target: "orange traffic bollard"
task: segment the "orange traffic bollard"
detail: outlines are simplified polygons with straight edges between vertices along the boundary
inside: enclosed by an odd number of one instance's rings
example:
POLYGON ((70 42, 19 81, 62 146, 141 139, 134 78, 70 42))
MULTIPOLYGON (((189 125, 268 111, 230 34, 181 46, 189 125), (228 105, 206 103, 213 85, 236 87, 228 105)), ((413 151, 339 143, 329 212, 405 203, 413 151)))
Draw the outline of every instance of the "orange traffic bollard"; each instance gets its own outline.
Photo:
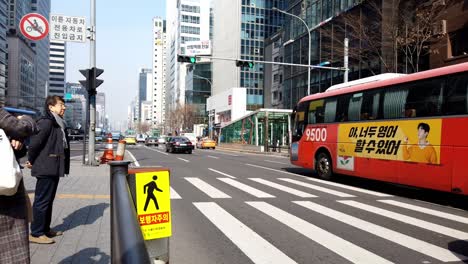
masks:
POLYGON ((109 161, 113 161, 114 159, 113 148, 113 144, 112 137, 108 137, 107 139, 107 143, 106 148, 101 158, 101 164, 107 163, 109 161))
POLYGON ((122 161, 124 158, 125 151, 126 145, 126 141, 122 140, 121 139, 118 143, 115 159, 117 161, 122 161))

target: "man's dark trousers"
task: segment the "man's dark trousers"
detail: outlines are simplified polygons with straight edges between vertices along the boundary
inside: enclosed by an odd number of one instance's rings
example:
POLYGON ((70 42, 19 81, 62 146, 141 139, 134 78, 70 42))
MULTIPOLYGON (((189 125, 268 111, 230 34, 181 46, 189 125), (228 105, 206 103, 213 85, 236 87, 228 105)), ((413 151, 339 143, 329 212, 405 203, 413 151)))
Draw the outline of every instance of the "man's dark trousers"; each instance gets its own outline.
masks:
POLYGON ((33 208, 33 220, 31 224, 31 236, 38 237, 44 235, 50 231, 50 227, 52 216, 52 209, 60 177, 44 177, 38 176, 37 179, 33 208))

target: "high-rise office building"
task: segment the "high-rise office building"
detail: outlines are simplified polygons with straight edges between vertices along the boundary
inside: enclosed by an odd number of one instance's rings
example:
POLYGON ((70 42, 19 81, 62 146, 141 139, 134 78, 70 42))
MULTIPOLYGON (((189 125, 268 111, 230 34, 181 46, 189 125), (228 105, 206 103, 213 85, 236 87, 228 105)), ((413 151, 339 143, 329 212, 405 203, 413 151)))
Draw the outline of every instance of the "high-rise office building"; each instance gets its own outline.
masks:
POLYGON ((71 101, 66 103, 67 107, 65 114, 65 118, 67 125, 73 128, 83 128, 86 121, 86 102, 87 92, 85 88, 81 84, 77 83, 66 83, 65 88, 65 93, 71 94, 71 101))
MULTIPOLYGON (((237 0, 233 1, 213 1, 214 22, 213 29, 213 57, 230 58, 234 58, 242 60, 255 60, 260 61, 264 60, 264 40, 279 29, 282 24, 283 16, 281 13, 271 10, 273 6, 284 10, 286 1, 282 0, 267 0, 263 1, 243 0, 237 0)), ((247 96, 247 101, 246 110, 254 110, 263 107, 263 75, 264 65, 260 63, 255 64, 253 68, 244 67, 246 68, 237 67, 233 61, 223 60, 213 60, 213 96, 223 93, 229 89, 236 88, 246 88, 247 96)))
POLYGON ((48 95, 55 95, 64 96, 65 92, 66 74, 65 76, 66 70, 66 43, 62 41, 50 41, 50 50, 49 55, 50 53, 49 66, 49 72, 48 95))
POLYGON ((152 68, 153 72, 152 97, 152 126, 159 126, 163 124, 165 120, 166 79, 166 21, 159 17, 153 19, 153 64, 152 68))
POLYGON ((8 18, 7 20, 8 15, 7 0, 0 0, 0 107, 5 105, 6 99, 5 97, 6 91, 7 66, 8 65, 7 58, 7 40, 8 18))
POLYGON ((187 64, 177 62, 177 56, 186 54, 187 42, 198 41, 210 41, 210 0, 182 0, 178 1, 166 0, 166 13, 167 21, 166 25, 167 31, 167 52, 166 95, 166 113, 173 111, 178 107, 183 106, 186 100, 185 91, 187 64))
POLYGON ((100 128, 105 129, 107 128, 106 117, 106 113, 105 104, 106 100, 105 93, 100 92, 96 94, 96 127, 100 128))
POLYGON ((22 17, 28 13, 35 12, 40 14, 47 18, 49 17, 50 9, 50 0, 10 0, 7 6, 8 11, 7 22, 8 63, 7 74, 6 104, 10 106, 32 110, 39 112, 42 111, 49 79, 49 39, 45 38, 39 41, 29 41, 20 33, 19 24, 22 17))
MULTIPOLYGON (((31 42, 31 46, 32 46, 36 53, 36 81, 35 94, 37 98, 44 98, 47 92, 49 79, 49 54, 50 42, 48 37, 41 40, 31 42)), ((38 13, 45 17, 48 21, 51 10, 51 0, 27 0, 31 2, 31 12, 38 13)))
POLYGON ((41 111, 43 107, 44 97, 41 98, 36 95, 36 86, 37 58, 35 50, 31 46, 30 42, 20 33, 19 26, 20 21, 23 16, 30 12, 31 8, 31 1, 21 0, 11 0, 8 6, 8 22, 7 41, 8 49, 7 80, 6 101, 6 105, 14 107, 36 111, 41 111))
POLYGON ((139 74, 139 78, 138 97, 138 101, 137 103, 138 107, 138 111, 137 116, 141 121, 141 106, 142 102, 147 101, 151 101, 152 99, 153 90, 152 73, 152 69, 141 68, 139 74))

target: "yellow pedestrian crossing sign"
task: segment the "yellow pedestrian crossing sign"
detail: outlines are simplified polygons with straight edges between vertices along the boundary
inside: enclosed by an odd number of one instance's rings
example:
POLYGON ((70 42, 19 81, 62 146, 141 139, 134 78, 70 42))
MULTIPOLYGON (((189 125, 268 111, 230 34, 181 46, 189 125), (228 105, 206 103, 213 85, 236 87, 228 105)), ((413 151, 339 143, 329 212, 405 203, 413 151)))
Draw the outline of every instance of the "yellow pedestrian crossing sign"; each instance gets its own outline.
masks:
POLYGON ((167 237, 171 236, 171 219, 170 196, 170 192, 169 171, 167 170, 160 171, 136 173, 136 179, 135 184, 136 192, 136 200, 138 219, 144 239, 149 240, 167 237))

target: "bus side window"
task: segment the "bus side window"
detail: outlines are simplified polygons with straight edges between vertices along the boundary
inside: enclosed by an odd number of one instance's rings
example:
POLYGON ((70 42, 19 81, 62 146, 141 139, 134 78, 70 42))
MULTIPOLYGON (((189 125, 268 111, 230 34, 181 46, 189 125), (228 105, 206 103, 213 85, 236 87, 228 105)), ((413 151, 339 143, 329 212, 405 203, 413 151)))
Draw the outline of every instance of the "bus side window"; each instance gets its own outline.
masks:
POLYGON ((349 120, 352 121, 366 120, 368 118, 362 118, 361 111, 362 104, 363 98, 363 92, 354 94, 352 98, 350 99, 348 111, 349 120))
POLYGON ((405 109, 405 105, 408 93, 408 88, 390 88, 385 91, 383 106, 383 117, 386 119, 391 119, 400 118, 404 117, 405 109))
POLYGON ((434 79, 414 82, 408 86, 408 94, 404 113, 404 117, 425 117, 436 116, 440 115, 440 103, 441 91, 445 83, 444 78, 436 78, 434 79))
POLYGON ((378 119, 379 111, 380 94, 379 92, 375 92, 371 91, 373 92, 365 92, 362 99, 362 105, 360 115, 360 120, 373 120, 378 119))
POLYGON ((327 123, 335 122, 337 103, 336 97, 331 99, 326 99, 325 104, 325 111, 324 122, 327 123))
POLYGON ((310 124, 323 123, 324 119, 323 108, 324 100, 317 100, 315 101, 311 101, 309 106, 308 115, 308 124, 310 124))
POLYGON ((460 76, 453 76, 449 78, 448 85, 444 92, 444 96, 442 110, 442 115, 453 115, 468 114, 468 75, 464 74, 466 75, 460 76))
POLYGON ((351 95, 342 95, 337 98, 337 106, 336 111, 335 122, 344 122, 348 121, 348 115, 349 105, 351 97, 351 95))

